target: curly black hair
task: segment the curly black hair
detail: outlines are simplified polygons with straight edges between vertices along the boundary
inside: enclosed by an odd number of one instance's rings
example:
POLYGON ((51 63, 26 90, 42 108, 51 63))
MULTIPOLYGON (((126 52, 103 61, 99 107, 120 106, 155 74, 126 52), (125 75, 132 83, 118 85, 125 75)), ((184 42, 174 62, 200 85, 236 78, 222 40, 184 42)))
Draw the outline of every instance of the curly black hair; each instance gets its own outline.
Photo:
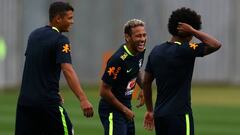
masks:
POLYGON ((201 29, 201 24, 202 24, 201 20, 201 16, 199 15, 194 11, 189 8, 183 7, 181 8, 176 10, 172 12, 172 13, 169 19, 168 26, 169 33, 173 35, 174 36, 178 36, 182 37, 183 35, 179 34, 177 29, 178 25, 179 22, 186 23, 192 26, 194 29, 199 30, 201 29))

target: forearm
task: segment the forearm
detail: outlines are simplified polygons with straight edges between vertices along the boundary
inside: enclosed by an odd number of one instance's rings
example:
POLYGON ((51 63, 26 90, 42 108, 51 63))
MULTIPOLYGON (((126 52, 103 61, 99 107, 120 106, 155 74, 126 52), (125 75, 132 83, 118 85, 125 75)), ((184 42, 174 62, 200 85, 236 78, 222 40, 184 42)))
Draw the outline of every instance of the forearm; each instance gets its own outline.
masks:
POLYGON ((152 90, 151 86, 148 85, 144 85, 143 89, 145 102, 147 110, 147 111, 152 112, 153 110, 152 95, 152 90))
POLYGON ((152 112, 153 110, 152 95, 152 83, 154 79, 153 75, 151 73, 145 72, 144 76, 143 85, 143 89, 145 101, 146 106, 147 110, 147 111, 152 112))
POLYGON ((180 31, 181 31, 189 33, 194 36, 202 42, 208 45, 208 46, 205 47, 205 51, 204 54, 206 55, 211 53, 217 50, 221 47, 221 43, 218 40, 211 36, 205 33, 195 29, 191 26, 188 24, 179 22, 177 29, 180 31))
POLYGON ((211 48, 218 49, 221 47, 221 44, 218 40, 211 36, 203 32, 193 29, 192 32, 193 35, 198 39, 204 43, 208 44, 211 48))
POLYGON ((122 112, 125 112, 128 108, 123 104, 115 97, 111 91, 111 88, 106 86, 106 84, 102 84, 101 88, 100 89, 100 96, 105 100, 112 105, 117 109, 122 112))
POLYGON ((70 68, 68 69, 63 69, 63 73, 68 84, 70 88, 79 100, 80 101, 87 100, 87 98, 82 88, 81 88, 79 80, 74 70, 70 68))
POLYGON ((140 72, 138 73, 136 81, 140 88, 142 89, 143 87, 143 72, 142 71, 138 71, 140 72))

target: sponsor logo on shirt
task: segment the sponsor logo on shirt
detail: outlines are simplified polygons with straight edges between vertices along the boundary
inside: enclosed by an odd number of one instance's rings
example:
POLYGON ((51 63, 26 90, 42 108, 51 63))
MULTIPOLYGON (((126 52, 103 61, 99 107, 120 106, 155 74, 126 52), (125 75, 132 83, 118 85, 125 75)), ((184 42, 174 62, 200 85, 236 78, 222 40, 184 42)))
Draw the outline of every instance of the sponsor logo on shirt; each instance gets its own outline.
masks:
POLYGON ((62 52, 64 53, 68 53, 72 50, 70 50, 70 45, 69 44, 65 44, 63 47, 62 52))
POLYGON ((128 68, 127 73, 130 73, 132 71, 132 67, 131 69, 129 69, 128 68))
POLYGON ((136 78, 135 78, 130 81, 128 83, 125 94, 126 96, 131 95, 132 95, 134 89, 136 84, 136 78))
POLYGON ((121 67, 116 67, 118 68, 114 67, 109 67, 108 71, 107 71, 109 76, 112 76, 114 78, 112 79, 117 79, 117 76, 121 69, 121 67))

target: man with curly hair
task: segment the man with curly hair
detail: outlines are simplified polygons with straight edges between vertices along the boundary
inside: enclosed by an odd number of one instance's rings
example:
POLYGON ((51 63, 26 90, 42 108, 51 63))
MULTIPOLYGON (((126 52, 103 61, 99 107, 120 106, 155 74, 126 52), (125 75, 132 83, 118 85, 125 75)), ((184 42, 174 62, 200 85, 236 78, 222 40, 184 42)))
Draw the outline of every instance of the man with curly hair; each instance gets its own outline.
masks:
POLYGON ((173 36, 170 40, 154 47, 149 56, 145 70, 143 86, 146 107, 147 109, 144 120, 144 127, 147 129, 151 129, 155 126, 156 135, 194 135, 193 119, 191 105, 191 84, 194 65, 196 57, 202 57, 218 50, 221 46, 220 42, 206 33, 199 31, 201 27, 201 16, 191 9, 183 7, 172 12, 168 24, 169 33, 173 36), (154 79, 156 79, 157 91, 157 97, 155 107, 153 113, 152 92, 152 83, 154 79), (194 37, 201 41, 200 43, 194 43, 190 41, 194 37))

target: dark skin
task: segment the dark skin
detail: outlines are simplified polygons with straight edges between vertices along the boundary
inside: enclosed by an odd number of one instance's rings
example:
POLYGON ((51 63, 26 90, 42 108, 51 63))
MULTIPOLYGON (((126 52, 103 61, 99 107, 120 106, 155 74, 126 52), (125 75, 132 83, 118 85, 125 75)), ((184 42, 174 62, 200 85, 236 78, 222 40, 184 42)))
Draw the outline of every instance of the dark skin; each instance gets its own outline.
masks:
POLYGON ((145 44, 147 39, 147 35, 143 26, 138 26, 133 28, 132 29, 132 34, 128 35, 130 34, 125 34, 125 40, 127 41, 126 44, 127 47, 133 55, 135 55, 140 52, 143 52, 145 48, 145 44))
MULTIPOLYGON (((145 44, 147 39, 147 35, 143 26, 137 26, 136 28, 132 28, 132 33, 131 35, 127 34, 125 34, 125 38, 127 42, 126 45, 129 50, 135 55, 140 52, 144 51, 145 47, 145 44)), ((144 105, 145 102, 143 94, 143 91, 140 91, 138 96, 137 99, 139 102, 138 106, 137 104, 136 107, 138 108, 144 105)), ((143 75, 144 74, 140 71, 137 77, 137 80, 136 80, 141 89, 142 89, 143 75)))
MULTIPOLYGON (((202 42, 208 45, 208 46, 205 47, 204 51, 204 55, 207 55, 212 53, 216 51, 221 47, 221 43, 217 40, 211 36, 205 33, 195 29, 191 26, 185 23, 183 23, 179 22, 179 24, 177 28, 180 33, 187 33, 188 36, 184 38, 176 36, 174 36, 172 37, 170 42, 181 42, 181 43, 185 42, 189 42, 192 40, 193 36, 198 39, 202 42)), ((144 80, 143 82, 144 86, 143 87, 145 102, 147 110, 144 117, 144 128, 148 130, 152 130, 154 127, 153 109, 152 96, 152 83, 154 79, 153 75, 151 73, 145 72, 144 76, 144 80)))
MULTIPOLYGON (((143 106, 144 104, 145 103, 143 90, 141 90, 139 93, 139 94, 137 98, 137 99, 139 103, 135 106, 138 108, 143 106)), ((139 73, 136 82, 137 80, 137 83, 141 89, 143 88, 143 74, 141 70, 139 73)))
MULTIPOLYGON (((94 113, 92 104, 89 101, 80 84, 80 82, 74 69, 71 64, 67 63, 62 63, 61 65, 61 69, 69 86, 80 102, 80 106, 83 111, 84 116, 87 117, 92 117, 94 113)), ((58 29, 60 33, 61 32, 67 32, 69 31, 71 26, 73 23, 73 11, 69 10, 62 15, 57 15, 51 20, 49 25, 58 29)))
POLYGON ((49 25, 55 27, 61 32, 69 32, 70 29, 74 22, 73 17, 73 11, 70 10, 61 15, 57 15, 51 20, 49 25))
POLYGON ((195 37, 201 41, 202 42, 206 44, 208 44, 208 46, 206 46, 204 51, 204 55, 207 55, 212 53, 216 51, 221 47, 221 43, 218 40, 211 36, 205 33, 195 29, 191 26, 185 23, 183 23, 179 22, 178 28, 177 26, 178 31, 182 32, 191 33, 189 34, 193 35, 185 38, 180 38, 176 36, 173 36, 171 40, 171 42, 174 42, 179 40, 181 42, 187 41, 187 42, 191 41, 191 40, 193 36, 195 37))
MULTIPOLYGON (((131 35, 125 34, 126 44, 127 47, 132 54, 135 55, 140 52, 144 51, 146 39, 146 34, 145 30, 143 26, 138 26, 133 28, 132 29, 132 33, 131 35)), ((123 113, 128 120, 133 120, 134 116, 134 115, 133 111, 124 105, 115 97, 111 91, 112 87, 109 85, 103 82, 102 81, 100 88, 100 96, 110 103, 117 109, 123 113)), ((138 107, 142 106, 144 103, 143 93, 142 90, 139 94, 138 98, 140 102, 137 106, 138 107)), ((142 74, 140 71, 137 77, 137 82, 140 87, 142 86, 142 74)))
MULTIPOLYGON (((109 85, 103 82, 102 83, 100 89, 100 96, 102 97, 110 103, 116 107, 114 108, 116 108, 124 113, 126 118, 129 120, 133 120, 134 116, 134 115, 133 111, 124 105, 115 97, 111 91, 112 87, 109 85)), ((144 105, 144 99, 143 92, 142 90, 139 94, 138 98, 139 102, 139 104, 135 106, 138 108, 144 105)), ((137 81, 138 85, 140 86, 143 85, 138 83, 141 83, 137 81)))

